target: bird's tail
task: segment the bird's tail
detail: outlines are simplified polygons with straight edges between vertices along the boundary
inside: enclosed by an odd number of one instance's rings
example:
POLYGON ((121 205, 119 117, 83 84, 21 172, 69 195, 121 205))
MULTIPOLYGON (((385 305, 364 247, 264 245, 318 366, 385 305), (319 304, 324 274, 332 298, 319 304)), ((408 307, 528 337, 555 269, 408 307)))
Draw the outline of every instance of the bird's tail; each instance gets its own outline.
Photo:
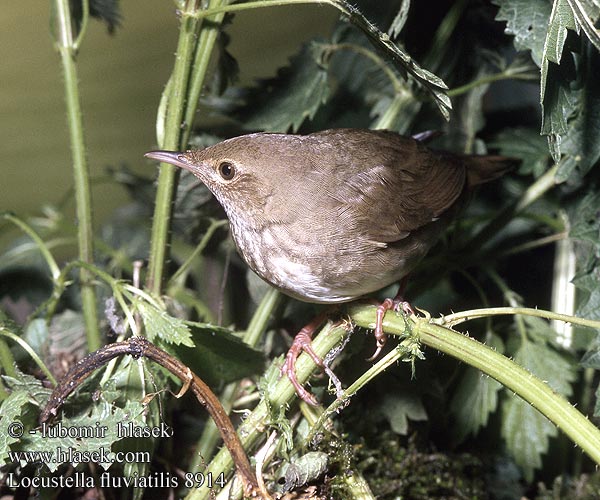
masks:
POLYGON ((498 178, 507 172, 519 166, 522 161, 519 159, 501 156, 487 155, 471 155, 464 157, 467 167, 467 182, 469 187, 473 187, 493 180, 498 178))

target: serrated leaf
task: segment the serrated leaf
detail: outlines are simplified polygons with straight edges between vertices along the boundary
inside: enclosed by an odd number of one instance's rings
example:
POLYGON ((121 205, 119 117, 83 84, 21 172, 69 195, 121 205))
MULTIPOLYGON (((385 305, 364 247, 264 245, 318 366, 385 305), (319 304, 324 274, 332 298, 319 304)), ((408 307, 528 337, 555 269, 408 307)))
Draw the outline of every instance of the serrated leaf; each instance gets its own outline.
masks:
MULTIPOLYGON (((456 418, 458 424, 455 428, 454 437, 457 443, 461 442, 469 435, 476 435, 479 430, 487 425, 490 414, 497 410, 498 400, 498 393, 502 386, 497 381, 475 369, 469 367, 462 376, 449 408, 456 418)), ((486 343, 500 352, 504 349, 502 341, 497 335, 491 334, 486 343)))
POLYGON ((581 72, 581 91, 575 94, 576 98, 573 111, 575 115, 568 123, 568 129, 562 141, 561 150, 563 154, 555 178, 557 182, 563 182, 569 179, 577 179, 587 174, 600 159, 600 87, 597 82, 600 71, 600 53, 588 44, 581 57, 581 62, 578 67, 581 72))
POLYGON ((0 463, 5 465, 8 452, 12 444, 19 442, 19 437, 11 437, 11 433, 9 433, 9 426, 21 423, 20 418, 23 406, 27 404, 29 400, 29 394, 23 389, 14 391, 0 404, 0 463))
POLYGON ((542 56, 548 25, 548 21, 551 11, 551 4, 546 0, 492 0, 494 4, 499 6, 500 8, 496 17, 497 21, 507 21, 505 33, 515 36, 514 42, 515 48, 520 51, 525 50, 530 50, 533 59, 538 66, 541 66, 542 56))
POLYGON ((523 161, 518 171, 523 174, 532 174, 536 178, 542 175, 548 169, 550 157, 548 153, 547 143, 538 131, 528 128, 517 127, 505 130, 498 134, 489 144, 490 147, 499 150, 500 154, 511 157, 519 158, 523 161))
POLYGON ((207 383, 213 386, 234 381, 252 375, 259 373, 263 370, 265 361, 264 356, 261 352, 251 348, 227 329, 200 323, 188 322, 195 346, 194 350, 176 346, 175 351, 178 357, 207 383))
POLYGON ((567 67, 561 61, 568 30, 579 30, 572 11, 566 0, 554 0, 553 6, 548 23, 548 28, 543 51, 541 65, 540 90, 540 102, 542 109, 542 120, 541 133, 549 136, 549 143, 550 151, 555 162, 560 160, 561 148, 560 150, 561 137, 567 130, 567 120, 572 113, 576 98, 576 93, 571 88, 571 82, 574 78, 575 70, 573 62, 567 67))
POLYGON ((570 226, 570 237, 577 241, 578 267, 577 272, 572 282, 578 289, 578 302, 577 315, 591 319, 600 319, 600 194, 591 190, 573 209, 569 214, 570 226))
POLYGON ((427 414, 420 398, 412 394, 406 393, 401 394, 387 394, 384 398, 381 409, 388 420, 393 431, 400 435, 406 435, 408 432, 408 419, 416 421, 424 421, 428 419, 427 414))
POLYGON ((141 301, 138 305, 138 308, 143 320, 147 336, 150 341, 154 341, 154 339, 158 338, 168 343, 177 345, 182 344, 189 347, 194 347, 190 331, 184 320, 169 315, 166 311, 158 309, 146 302, 141 301))
MULTIPOLYGON (((523 469, 525 478, 529 481, 533 480, 534 469, 540 469, 542 462, 542 455, 548 451, 549 438, 557 434, 557 428, 544 416, 533 407, 520 398, 516 397, 509 397, 502 404, 503 415, 501 432, 508 448, 518 465, 523 469)), ((571 364, 555 351, 542 344, 527 341, 522 343, 514 357, 516 363, 530 370, 534 375, 547 382, 551 388, 564 396, 572 395, 571 383, 575 380, 575 373, 571 364)))
POLYGON ((238 116, 246 129, 278 132, 297 131, 306 118, 312 118, 318 109, 329 98, 329 88, 327 68, 318 58, 320 51, 316 49, 314 44, 309 44, 302 47, 301 51, 290 59, 289 65, 278 70, 276 78, 261 81, 258 86, 249 91, 247 98, 248 106, 238 116))
POLYGON ((393 38, 397 38, 401 32, 406 22, 410 8, 410 0, 402 0, 399 10, 391 24, 388 30, 388 34, 393 38))
POLYGON ((138 401, 128 401, 123 409, 118 407, 103 399, 97 404, 93 405, 91 414, 84 413, 72 418, 64 417, 61 421, 38 430, 35 434, 26 434, 23 439, 19 448, 25 450, 52 454, 55 459, 45 462, 51 472, 55 472, 62 463, 71 463, 74 467, 84 460, 84 454, 96 453, 109 459, 97 461, 105 470, 113 465, 109 454, 113 444, 120 440, 118 429, 118 425, 131 423, 137 426, 146 425, 141 417, 144 411, 144 406, 138 401), (71 430, 81 432, 89 432, 89 436, 84 438, 71 437, 67 433, 71 430), (65 461, 59 460, 58 449, 65 453, 63 457, 65 461), (45 429, 45 435, 41 432, 45 429))

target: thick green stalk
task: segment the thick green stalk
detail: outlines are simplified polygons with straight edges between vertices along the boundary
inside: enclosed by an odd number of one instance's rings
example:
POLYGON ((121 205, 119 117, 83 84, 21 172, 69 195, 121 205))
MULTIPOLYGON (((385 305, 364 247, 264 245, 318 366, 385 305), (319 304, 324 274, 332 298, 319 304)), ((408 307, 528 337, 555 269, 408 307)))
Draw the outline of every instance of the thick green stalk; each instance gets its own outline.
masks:
MULTIPOLYGON (((64 77, 65 96, 72 154, 78 234, 79 256, 80 260, 93 265, 93 238, 91 193, 85 144, 83 134, 83 127, 78 85, 77 70, 75 62, 76 50, 73 34, 73 24, 68 0, 54 0, 56 20, 56 46, 59 53, 64 77)), ((101 345, 96 304, 96 296, 90 273, 82 267, 80 274, 82 307, 86 329, 88 349, 92 351, 97 350, 101 345)))
MULTIPOLYGON (((562 396, 551 389, 547 384, 525 369, 491 348, 463 334, 424 319, 413 322, 412 333, 423 344, 450 355, 478 369, 496 380, 520 397, 543 414, 569 437, 572 441, 583 449, 596 463, 600 465, 600 430, 562 396)), ((351 307, 351 318, 361 327, 372 328, 375 322, 375 308, 367 306, 351 307)), ((388 334, 405 335, 406 325, 403 318, 392 314, 387 314, 384 323, 384 329, 388 334)))
MULTIPOLYGON (((176 150, 185 149, 193 123, 198 100, 218 31, 212 26, 206 26, 199 32, 202 21, 198 14, 201 10, 196 0, 188 0, 181 12, 180 32, 174 68, 167 90, 169 94, 166 106, 166 123, 158 129, 164 129, 164 142, 158 145, 163 149, 176 150)), ((160 295, 164 278, 164 269, 168 253, 169 231, 178 174, 178 169, 170 164, 161 163, 153 222, 147 282, 147 288, 160 295)), ((209 6, 218 7, 225 3, 221 0, 213 0, 209 6)), ((219 22, 224 15, 220 15, 214 22, 219 22)))
MULTIPOLYGON (((158 145, 164 149, 175 150, 181 148, 181 131, 188 80, 199 21, 190 15, 186 8, 181 14, 180 32, 175 62, 170 84, 167 88, 170 94, 167 106, 164 143, 158 145)), ((161 163, 158 182, 153 221, 147 280, 147 287, 157 295, 161 293, 169 241, 169 230, 177 178, 177 169, 169 164, 161 163)))

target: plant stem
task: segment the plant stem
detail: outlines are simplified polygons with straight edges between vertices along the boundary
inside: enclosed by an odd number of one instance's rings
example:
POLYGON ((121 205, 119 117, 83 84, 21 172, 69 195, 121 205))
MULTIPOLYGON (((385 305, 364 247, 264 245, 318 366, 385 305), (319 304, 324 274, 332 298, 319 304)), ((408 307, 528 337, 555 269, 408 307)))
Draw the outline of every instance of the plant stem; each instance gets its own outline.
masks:
POLYGON ((550 320, 557 320, 582 326, 600 329, 600 321, 587 319, 569 315, 561 314, 549 311, 523 307, 497 307, 495 308, 484 308, 473 310, 464 311, 457 313, 447 315, 442 318, 437 320, 433 320, 433 323, 451 326, 470 320, 497 315, 524 315, 544 318, 550 320))
MULTIPOLYGON (((200 8, 197 0, 187 0, 181 12, 180 31, 173 73, 165 91, 168 95, 166 106, 166 120, 163 128, 160 115, 161 124, 156 130, 164 130, 164 142, 158 145, 163 149, 176 150, 185 149, 193 123, 198 100, 218 31, 214 26, 204 26, 198 35, 201 24, 200 8)), ((161 162, 153 221, 147 280, 146 285, 156 296, 161 293, 169 241, 169 231, 178 174, 178 168, 161 162)), ((221 7, 223 0, 212 0, 209 6, 221 7)))
MULTIPOLYGON (((528 371, 489 347, 463 334, 421 318, 414 321, 412 332, 423 344, 450 355, 476 368, 495 379, 539 411, 569 436, 572 441, 583 449, 596 463, 600 465, 600 430, 595 426, 563 397, 554 391, 544 382, 528 371)), ((375 322, 375 307, 369 306, 351 307, 350 315, 357 325, 371 329, 375 322)), ((404 335, 406 326, 403 318, 388 314, 384 320, 384 331, 391 334, 404 335)))
MULTIPOLYGON (((42 372, 46 375, 47 379, 51 382, 53 386, 56 386, 57 382, 50 371, 45 365, 41 359, 37 354, 31 347, 31 346, 20 337, 11 332, 7 329, 1 326, 0 327, 0 335, 9 338, 19 345, 25 350, 38 366, 42 372)), ((15 372, 13 367, 12 373, 6 373, 12 376, 15 376, 15 372)))
MULTIPOLYGON (((255 347, 266 330, 269 320, 283 299, 282 294, 274 288, 270 288, 266 293, 254 314, 247 329, 242 338, 250 347, 255 347)), ((199 470, 202 463, 202 457, 210 457, 218 442, 220 435, 213 421, 209 421, 206 425, 198 444, 189 467, 189 471, 193 473, 199 470)), ((230 413, 235 398, 239 388, 239 383, 235 382, 226 386, 222 392, 220 400, 226 412, 230 413)))
MULTIPOLYGON (((73 33, 73 24, 68 0, 54 0, 56 19, 57 34, 56 46, 60 56, 64 77, 65 96, 72 154, 78 231, 79 259, 89 264, 93 264, 93 238, 91 193, 89 181, 89 174, 83 132, 83 126, 78 87, 77 69, 75 64, 76 48, 73 33)), ((80 274, 82 308, 86 330, 88 349, 94 351, 100 347, 101 341, 98 323, 96 300, 96 295, 89 272, 82 268, 80 274)))

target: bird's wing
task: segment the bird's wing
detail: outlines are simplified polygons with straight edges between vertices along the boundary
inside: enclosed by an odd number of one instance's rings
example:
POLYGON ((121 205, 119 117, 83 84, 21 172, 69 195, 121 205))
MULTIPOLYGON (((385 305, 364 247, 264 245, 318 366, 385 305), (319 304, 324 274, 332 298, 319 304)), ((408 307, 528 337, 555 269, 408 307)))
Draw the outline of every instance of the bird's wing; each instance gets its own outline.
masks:
POLYGON ((336 209, 339 217, 349 220, 353 218, 357 228, 366 228, 365 237, 376 244, 384 245, 406 237, 410 232, 418 229, 438 218, 455 203, 465 188, 466 176, 464 163, 459 157, 430 150, 415 140, 388 132, 376 132, 372 139, 376 141, 377 148, 357 148, 356 144, 362 141, 350 141, 346 153, 340 153, 337 166, 333 170, 339 181, 329 195, 337 201, 336 209), (370 154, 363 149, 371 150, 370 154))

